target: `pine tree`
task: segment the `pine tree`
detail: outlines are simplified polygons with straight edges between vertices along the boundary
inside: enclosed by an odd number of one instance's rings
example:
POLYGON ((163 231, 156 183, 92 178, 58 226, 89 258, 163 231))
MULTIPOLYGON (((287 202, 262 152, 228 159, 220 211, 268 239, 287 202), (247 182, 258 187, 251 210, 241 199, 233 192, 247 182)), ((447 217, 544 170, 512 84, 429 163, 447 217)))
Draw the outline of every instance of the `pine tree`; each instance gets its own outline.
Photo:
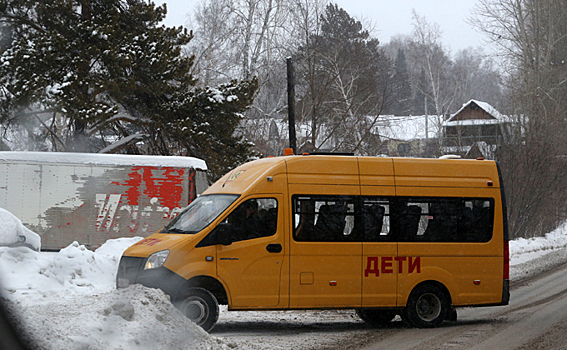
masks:
MULTIPOLYGON (((109 140, 135 136, 144 137, 144 147, 128 147, 127 152, 146 152, 166 155, 183 153, 194 156, 203 156, 207 153, 196 143, 189 149, 178 148, 188 142, 175 139, 186 135, 177 131, 182 125, 187 130, 206 123, 213 126, 223 122, 223 127, 200 130, 220 144, 223 156, 230 160, 231 151, 248 153, 247 143, 235 136, 234 132, 243 112, 251 102, 257 85, 254 81, 237 83, 212 89, 194 89, 195 79, 190 73, 194 58, 182 54, 181 47, 190 42, 192 36, 184 27, 170 28, 160 25, 166 14, 166 5, 156 6, 151 2, 143 0, 52 0, 48 1, 8 0, 0 9, 0 24, 2 28, 0 46, 0 118, 4 125, 15 124, 19 125, 35 120, 42 124, 35 128, 28 128, 28 135, 45 140, 44 149, 75 151, 97 151, 108 145, 109 140), (66 132, 55 127, 61 119, 66 132), (209 110, 218 111, 217 115, 210 114, 209 110)), ((235 165, 229 161, 221 161, 223 169, 235 165)), ((205 159, 211 164, 216 159, 205 159)))
POLYGON ((404 50, 400 48, 397 52, 395 63, 395 72, 392 81, 391 88, 393 96, 395 96, 394 101, 391 106, 388 107, 386 113, 402 116, 411 114, 412 108, 412 97, 410 79, 404 50))
POLYGON ((169 116, 175 116, 175 118, 167 117, 159 123, 167 129, 170 136, 170 141, 176 148, 185 150, 191 155, 207 160, 209 172, 214 181, 236 165, 246 161, 257 155, 251 151, 252 144, 246 141, 238 129, 240 122, 244 118, 243 113, 253 101, 254 93, 257 89, 258 83, 256 79, 239 83, 236 81, 213 88, 198 89, 188 92, 182 92, 176 99, 185 103, 171 104, 164 115, 169 116))
POLYGON ((412 110, 414 115, 434 114, 434 108, 431 103, 430 99, 423 93, 428 87, 424 69, 421 69, 419 75, 415 78, 416 80, 415 84, 416 86, 415 92, 413 98, 413 108, 412 110), (426 106, 426 102, 427 104, 427 109, 426 106))
POLYGON ((301 73, 306 80, 306 92, 298 104, 300 110, 306 111, 299 119, 310 120, 312 133, 311 143, 319 147, 330 141, 336 140, 330 150, 335 151, 369 153, 362 150, 362 145, 368 143, 371 129, 375 126, 378 116, 389 102, 387 96, 389 80, 391 76, 391 62, 380 52, 378 40, 371 37, 368 31, 364 29, 360 21, 355 20, 343 9, 334 4, 329 4, 321 16, 319 33, 310 36, 310 46, 305 46, 300 49, 300 57, 306 64, 301 73))

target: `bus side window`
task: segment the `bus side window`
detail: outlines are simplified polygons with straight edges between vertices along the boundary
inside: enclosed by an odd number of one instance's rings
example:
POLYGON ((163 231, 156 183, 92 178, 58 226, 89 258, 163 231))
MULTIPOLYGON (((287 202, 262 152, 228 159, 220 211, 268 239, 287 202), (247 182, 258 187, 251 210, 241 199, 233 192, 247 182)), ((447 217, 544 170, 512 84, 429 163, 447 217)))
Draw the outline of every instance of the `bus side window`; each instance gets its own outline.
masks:
POLYGON ((343 242, 353 241, 358 239, 352 234, 355 220, 355 201, 353 196, 328 195, 301 195, 292 197, 294 226, 293 237, 296 241, 321 242, 343 242))
POLYGON ((309 198, 302 197, 300 198, 295 198, 293 202, 294 216, 294 239, 298 241, 304 241, 308 240, 312 237, 314 229, 315 221, 315 214, 314 201, 309 198))
POLYGON ((469 230, 470 241, 488 242, 492 238, 494 215, 494 206, 492 201, 488 200, 474 200, 472 211, 471 226, 469 230))
POLYGON ((323 195, 294 195, 292 199, 294 224, 293 237, 295 241, 318 242, 392 242, 396 241, 409 242, 488 242, 492 237, 494 214, 494 200, 489 198, 433 197, 390 197, 323 195))
POLYGON ((381 235, 384 217, 385 209, 384 207, 377 204, 371 204, 363 207, 363 227, 365 240, 369 240, 371 241, 378 240, 380 235, 381 235))
POLYGON ((455 241, 455 237, 457 233, 458 224, 465 208, 459 206, 459 199, 441 199, 429 202, 429 224, 427 230, 427 240, 434 242, 450 242, 455 241))
POLYGON ((344 230, 346 225, 346 217, 347 207, 340 204, 329 205, 325 204, 320 207, 319 209, 317 221, 315 225, 315 231, 314 238, 319 241, 341 241, 344 234, 344 230))
POLYGON ((242 241, 257 238, 271 236, 275 234, 277 229, 277 200, 274 198, 255 198, 245 201, 240 205, 228 216, 227 221, 231 226, 234 242, 242 241))
POLYGON ((397 216, 399 221, 398 226, 400 231, 408 241, 419 242, 488 242, 492 236, 494 211, 492 199, 481 199, 450 197, 415 197, 400 200, 405 204, 401 206, 401 214, 397 216))
POLYGON ((418 205, 413 203, 409 203, 405 208, 401 216, 401 221, 399 224, 400 231, 403 237, 410 237, 410 241, 413 237, 422 236, 425 231, 420 223, 421 219, 422 208, 418 205), (421 225, 422 230, 419 230, 421 225))
POLYGON ((390 229, 390 200, 386 197, 362 197, 362 207, 360 211, 359 219, 355 223, 355 227, 354 231, 360 236, 363 241, 368 242, 373 242, 392 241, 393 239, 390 229))

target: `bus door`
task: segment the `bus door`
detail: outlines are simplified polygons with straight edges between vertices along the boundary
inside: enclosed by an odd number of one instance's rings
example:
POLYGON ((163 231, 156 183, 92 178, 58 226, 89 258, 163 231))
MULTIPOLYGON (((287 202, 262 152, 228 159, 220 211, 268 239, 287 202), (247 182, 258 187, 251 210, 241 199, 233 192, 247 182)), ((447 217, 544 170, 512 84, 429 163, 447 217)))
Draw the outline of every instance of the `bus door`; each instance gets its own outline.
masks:
MULTIPOLYGON (((292 235, 290 239, 290 308, 342 307, 359 307, 361 303, 361 275, 362 243, 351 235, 354 227, 356 195, 308 195, 292 195, 292 212, 293 216, 292 235)), ((358 187, 350 186, 352 191, 358 192, 358 187)), ((345 191, 349 186, 344 186, 345 191)))
POLYGON ((232 308, 252 308, 278 306, 280 299, 280 283, 282 266, 284 262, 284 248, 283 195, 270 195, 265 197, 248 199, 239 205, 227 218, 224 222, 229 224, 232 236, 232 245, 217 245, 217 269, 218 277, 226 284, 232 308))

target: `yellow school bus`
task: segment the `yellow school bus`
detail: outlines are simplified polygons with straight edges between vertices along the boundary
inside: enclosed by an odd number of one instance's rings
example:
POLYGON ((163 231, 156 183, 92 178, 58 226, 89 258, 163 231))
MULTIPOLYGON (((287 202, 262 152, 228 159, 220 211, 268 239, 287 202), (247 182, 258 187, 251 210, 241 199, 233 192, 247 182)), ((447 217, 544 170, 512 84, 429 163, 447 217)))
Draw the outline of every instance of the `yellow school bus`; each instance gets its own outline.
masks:
POLYGON ((123 287, 136 283, 162 289, 185 315, 206 330, 212 329, 218 318, 218 304, 227 305, 230 310, 353 309, 365 321, 374 324, 388 323, 397 315, 413 327, 435 327, 445 320, 456 320, 456 307, 508 305, 509 299, 509 257, 505 197, 497 162, 485 160, 386 158, 331 155, 292 155, 262 159, 241 165, 217 181, 163 229, 128 248, 121 257, 116 286, 123 287))

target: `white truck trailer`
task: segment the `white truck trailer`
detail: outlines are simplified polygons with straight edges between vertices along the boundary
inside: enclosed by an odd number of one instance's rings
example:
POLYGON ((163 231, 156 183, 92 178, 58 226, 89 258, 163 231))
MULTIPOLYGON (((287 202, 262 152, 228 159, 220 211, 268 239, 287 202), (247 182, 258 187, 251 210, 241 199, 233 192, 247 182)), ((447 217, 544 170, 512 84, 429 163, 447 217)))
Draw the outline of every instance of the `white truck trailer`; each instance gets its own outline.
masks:
POLYGON ((58 250, 76 241, 94 249, 109 239, 118 237, 147 236, 158 230, 208 187, 206 175, 206 163, 202 160, 190 157, 146 156, 50 152, 0 152, 0 206, 18 217, 24 225, 41 236, 42 250, 58 250))

